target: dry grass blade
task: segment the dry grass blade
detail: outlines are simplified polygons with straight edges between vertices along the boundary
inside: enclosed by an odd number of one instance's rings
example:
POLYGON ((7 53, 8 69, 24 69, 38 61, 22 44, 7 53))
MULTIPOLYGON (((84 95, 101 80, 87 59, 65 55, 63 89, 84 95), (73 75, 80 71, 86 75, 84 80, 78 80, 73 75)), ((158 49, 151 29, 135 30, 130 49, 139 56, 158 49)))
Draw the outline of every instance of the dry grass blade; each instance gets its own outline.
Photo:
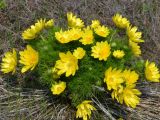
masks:
POLYGON ((30 89, 26 89, 26 90, 11 88, 13 89, 6 90, 5 88, 5 93, 0 96, 0 118, 3 120, 13 120, 20 119, 25 120, 29 119, 40 120, 48 119, 57 120, 67 120, 69 115, 71 120, 73 115, 72 112, 66 112, 70 110, 70 108, 62 103, 57 98, 53 98, 48 95, 48 91, 44 90, 30 89), (64 115, 65 112, 65 117, 64 115))
POLYGON ((112 120, 116 120, 112 115, 101 103, 102 102, 98 102, 100 101, 95 97, 93 98, 92 99, 92 100, 99 108, 101 110, 105 113, 106 116, 112 120))

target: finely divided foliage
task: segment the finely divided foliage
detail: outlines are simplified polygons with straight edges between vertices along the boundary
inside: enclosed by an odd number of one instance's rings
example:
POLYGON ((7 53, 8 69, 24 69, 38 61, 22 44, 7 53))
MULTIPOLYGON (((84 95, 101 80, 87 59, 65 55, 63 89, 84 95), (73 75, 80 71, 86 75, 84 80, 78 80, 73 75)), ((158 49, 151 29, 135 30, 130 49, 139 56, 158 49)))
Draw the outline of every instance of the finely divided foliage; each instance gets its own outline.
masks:
POLYGON ((76 117, 85 120, 91 117, 91 113, 96 110, 92 103, 91 98, 97 94, 103 94, 103 92, 99 92, 95 87, 105 87, 110 94, 112 99, 115 99, 118 103, 125 104, 129 107, 135 108, 139 104, 141 92, 136 86, 137 83, 144 79, 153 82, 160 82, 160 75, 158 67, 152 61, 151 63, 147 60, 145 64, 143 61, 140 69, 136 69, 135 60, 137 64, 143 59, 139 57, 141 54, 141 50, 139 44, 145 40, 142 40, 142 32, 137 32, 139 28, 132 26, 128 19, 117 13, 112 19, 116 26, 117 27, 111 28, 103 25, 97 20, 93 20, 90 26, 85 26, 85 24, 82 20, 72 13, 68 13, 67 16, 68 24, 68 28, 63 29, 58 26, 54 26, 54 20, 40 19, 33 25, 22 33, 22 37, 28 44, 24 50, 20 51, 18 55, 15 49, 11 52, 7 52, 2 59, 1 70, 4 73, 9 73, 16 74, 16 72, 21 72, 16 68, 20 67, 23 74, 27 72, 31 75, 35 75, 43 87, 48 87, 53 95, 57 95, 70 100, 72 105, 77 109, 76 117), (20 59, 18 65, 17 64, 17 59, 20 59), (33 74, 28 71, 33 71, 33 74))

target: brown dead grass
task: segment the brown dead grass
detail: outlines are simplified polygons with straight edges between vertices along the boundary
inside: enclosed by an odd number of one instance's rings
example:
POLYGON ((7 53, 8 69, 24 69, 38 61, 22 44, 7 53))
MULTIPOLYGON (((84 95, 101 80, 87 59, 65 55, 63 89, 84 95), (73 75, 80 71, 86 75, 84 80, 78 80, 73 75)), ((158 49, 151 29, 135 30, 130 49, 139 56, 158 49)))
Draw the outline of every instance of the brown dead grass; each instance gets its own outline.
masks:
MULTIPOLYGON (((0 10, 0 56, 2 56, 4 52, 8 51, 10 48, 15 47, 18 49, 24 48, 24 43, 21 38, 21 32, 39 18, 54 18, 56 21, 56 25, 65 26, 66 24, 66 13, 69 11, 73 12, 79 16, 88 24, 90 23, 92 19, 98 19, 104 24, 109 25, 113 25, 111 18, 117 11, 127 17, 132 23, 134 25, 138 26, 139 30, 143 32, 143 36, 145 43, 141 45, 144 58, 155 61, 160 67, 160 6, 160 0, 80 0, 21 0, 6 0, 7 6, 6 8, 0 10)), ((160 84, 154 84, 144 83, 144 88, 141 88, 145 93, 142 97, 141 103, 136 110, 131 109, 127 109, 128 113, 126 119, 130 120, 131 119, 139 119, 137 120, 146 119, 150 120, 155 119, 153 120, 159 119, 160 115, 159 116, 160 110, 160 84)), ((70 119, 72 115, 68 115, 68 113, 64 112, 67 108, 62 105, 64 109, 60 113, 63 118, 63 120, 70 119)), ((0 76, 0 94, 4 93, 5 79, 3 82, 0 76)), ((7 114, 11 114, 11 110, 8 110, 7 114)), ((0 119, 3 119, 0 113, 0 119)), ((106 116, 102 118, 107 119, 106 116)), ((10 119, 8 118, 4 119, 5 120, 10 119)), ((4 95, 9 95, 8 93, 4 95)), ((22 101, 18 103, 23 103, 22 101)), ((58 118, 61 120, 62 118, 58 118)))

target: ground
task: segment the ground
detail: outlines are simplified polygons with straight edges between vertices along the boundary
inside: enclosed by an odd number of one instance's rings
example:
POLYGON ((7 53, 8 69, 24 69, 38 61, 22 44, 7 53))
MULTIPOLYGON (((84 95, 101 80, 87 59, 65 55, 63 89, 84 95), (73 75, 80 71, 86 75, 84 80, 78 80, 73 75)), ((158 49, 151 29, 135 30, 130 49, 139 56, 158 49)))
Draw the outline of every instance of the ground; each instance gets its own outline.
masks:
MULTIPOLYGON (((70 11, 76 14, 84 20, 86 24, 90 24, 92 19, 98 19, 104 24, 113 26, 111 18, 114 14, 118 12, 129 19, 133 25, 138 26, 139 30, 143 32, 143 38, 145 41, 145 43, 141 44, 142 50, 142 57, 149 60, 154 61, 160 66, 160 6, 160 0, 8 0, 4 1, 4 4, 1 4, 1 0, 0 1, 0 57, 3 57, 3 53, 9 50, 14 47, 17 49, 22 49, 25 44, 21 37, 22 31, 35 22, 39 18, 55 18, 55 24, 60 26, 65 27, 66 23, 66 13, 70 11)), ((146 95, 139 106, 136 111, 128 110, 133 112, 129 115, 128 119, 132 118, 137 119, 141 119, 142 116, 148 119, 152 118, 157 119, 160 112, 160 101, 160 85, 158 84, 147 84, 146 89, 146 95)), ((69 119, 69 117, 64 117, 70 115, 66 112, 70 108, 63 106, 64 108, 59 114, 63 113, 68 115, 61 116, 63 117, 58 119, 69 119)), ((4 80, 1 79, 1 72, 0 74, 0 92, 6 90, 2 87, 4 86, 4 80)))

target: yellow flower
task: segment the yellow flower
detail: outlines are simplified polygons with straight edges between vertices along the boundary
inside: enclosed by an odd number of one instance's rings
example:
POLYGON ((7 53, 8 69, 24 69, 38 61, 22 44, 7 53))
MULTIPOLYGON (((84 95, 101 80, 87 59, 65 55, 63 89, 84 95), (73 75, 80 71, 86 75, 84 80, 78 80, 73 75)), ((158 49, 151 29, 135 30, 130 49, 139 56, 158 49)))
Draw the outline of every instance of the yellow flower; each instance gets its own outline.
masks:
POLYGON ((123 50, 115 50, 113 53, 113 55, 114 57, 119 59, 123 58, 123 57, 125 54, 123 50))
POLYGON ((123 15, 121 15, 117 13, 117 14, 112 17, 113 22, 115 23, 117 27, 122 28, 127 28, 130 24, 130 23, 127 19, 127 18, 121 16, 123 15))
POLYGON ((16 51, 17 50, 13 49, 13 52, 6 52, 3 58, 2 57, 1 70, 3 73, 7 73, 12 72, 12 74, 14 74, 16 70, 17 62, 17 56, 16 51))
POLYGON ((93 29, 98 27, 99 25, 100 27, 100 21, 98 20, 92 20, 91 28, 93 28, 93 29))
POLYGON ((123 78, 128 86, 129 85, 136 83, 139 77, 139 75, 134 71, 128 70, 124 70, 123 73, 123 78))
POLYGON ((94 29, 96 34, 102 37, 107 37, 109 34, 110 33, 108 27, 102 26, 98 26, 98 27, 94 29))
POLYGON ((34 24, 36 25, 33 25, 22 33, 22 38, 25 40, 30 40, 36 38, 37 34, 41 31, 42 31, 45 26, 45 19, 41 19, 39 20, 34 24))
POLYGON ((39 58, 38 52, 33 49, 30 45, 27 45, 26 49, 24 51, 20 51, 19 54, 20 54, 20 58, 19 62, 25 66, 21 69, 22 74, 23 73, 30 69, 33 70, 36 66, 38 64, 39 58))
POLYGON ((135 56, 139 57, 141 54, 141 50, 139 45, 137 45, 139 44, 131 41, 129 41, 129 46, 130 46, 132 51, 135 56))
POLYGON ((139 90, 134 88, 135 86, 135 84, 133 84, 133 85, 125 87, 124 89, 119 92, 120 91, 114 90, 112 96, 113 100, 114 98, 114 94, 116 97, 115 97, 119 103, 120 102, 122 105, 123 103, 123 102, 129 107, 135 108, 138 103, 139 105, 140 99, 138 96, 142 94, 141 93, 139 90))
POLYGON ((71 41, 71 37, 68 31, 64 31, 60 30, 60 32, 55 32, 55 36, 57 40, 61 43, 67 43, 71 41))
POLYGON ((73 28, 69 30, 68 33, 72 42, 72 40, 77 40, 81 38, 83 33, 81 29, 77 28, 73 28))
POLYGON ((122 85, 118 85, 116 90, 113 90, 111 94, 112 99, 116 99, 119 103, 119 96, 123 91, 124 87, 122 85))
POLYGON ((60 77, 57 73, 58 70, 54 67, 51 69, 53 76, 54 79, 58 79, 60 77))
POLYGON ((117 90, 118 86, 122 83, 124 82, 121 70, 113 69, 111 68, 113 67, 111 67, 107 69, 105 73, 104 83, 105 81, 107 85, 107 89, 110 90, 112 89, 117 90))
POLYGON ((79 47, 78 48, 74 50, 73 55, 78 59, 82 59, 85 55, 86 52, 83 48, 79 47))
POLYGON ((52 27, 54 24, 54 20, 52 18, 50 21, 49 19, 46 23, 45 21, 45 27, 52 27))
POLYGON ((137 32, 138 27, 137 29, 137 27, 133 27, 129 26, 127 29, 127 34, 129 38, 130 41, 135 42, 143 42, 145 41, 141 39, 142 35, 142 32, 137 32))
POLYGON ((59 95, 60 94, 65 90, 66 86, 66 82, 62 82, 61 80, 61 82, 54 84, 52 84, 51 90, 54 96, 55 95, 59 95))
POLYGON ((156 63, 152 62, 151 63, 147 60, 145 64, 145 75, 147 80, 154 82, 160 82, 160 74, 159 70, 155 64, 156 63))
POLYGON ((87 119, 91 117, 91 112, 92 110, 96 110, 97 109, 90 104, 92 101, 86 100, 84 101, 75 108, 77 108, 76 117, 77 118, 83 118, 83 120, 89 120, 87 119))
POLYGON ((70 76, 70 75, 74 76, 76 71, 77 69, 78 71, 78 61, 76 57, 72 55, 72 53, 68 51, 65 55, 65 53, 59 53, 60 60, 57 60, 55 66, 55 67, 57 70, 57 74, 60 75, 64 73, 66 73, 66 77, 70 76))
POLYGON ((94 39, 93 32, 90 28, 91 27, 88 27, 84 29, 84 33, 82 35, 82 39, 80 41, 83 45, 92 44, 94 39))
POLYGON ((79 18, 78 18, 74 15, 72 15, 74 14, 70 12, 68 13, 67 14, 67 18, 69 27, 81 28, 84 27, 84 22, 79 18))
POLYGON ((102 60, 106 61, 109 56, 111 52, 110 51, 111 48, 107 41, 105 42, 104 42, 100 41, 102 42, 97 42, 96 45, 91 48, 92 50, 92 54, 90 55, 94 57, 95 58, 99 58, 97 59, 102 60))

